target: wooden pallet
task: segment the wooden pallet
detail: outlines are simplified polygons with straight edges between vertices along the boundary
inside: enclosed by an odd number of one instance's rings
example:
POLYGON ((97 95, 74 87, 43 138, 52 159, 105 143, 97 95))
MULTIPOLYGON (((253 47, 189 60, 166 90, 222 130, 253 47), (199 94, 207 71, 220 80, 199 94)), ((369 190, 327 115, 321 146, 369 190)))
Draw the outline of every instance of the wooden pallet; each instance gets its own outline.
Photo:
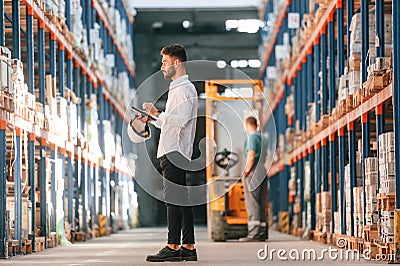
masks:
POLYGON ((39 7, 43 12, 45 9, 45 5, 46 5, 44 0, 34 0, 34 1, 39 7))
POLYGON ((51 232, 50 235, 51 236, 47 239, 48 243, 48 247, 50 248, 53 248, 57 246, 58 242, 57 235, 55 232, 51 232))
POLYGON ((7 241, 8 251, 8 256, 13 257, 11 256, 16 256, 18 252, 18 240, 9 240, 7 241))
POLYGON ((72 236, 74 239, 74 241, 79 242, 81 242, 86 241, 85 234, 84 232, 74 232, 73 231, 72 236))
POLYGON ((376 257, 378 253, 378 248, 374 242, 364 242, 364 248, 365 250, 369 250, 370 253, 369 253, 370 258, 376 258, 376 257))
POLYGON ((13 95, 9 94, 5 92, 0 91, 0 109, 10 112, 14 112, 14 99, 13 95))
POLYGON ((17 101, 16 101, 14 106, 15 106, 14 114, 19 117, 22 118, 24 118, 25 113, 25 109, 23 104, 17 101))
POLYGON ((36 125, 41 128, 45 127, 44 126, 45 121, 45 117, 43 113, 39 113, 37 111, 34 115, 34 125, 36 125))
POLYGON ((390 257, 389 254, 392 254, 391 248, 390 244, 379 242, 381 241, 374 241, 374 243, 377 247, 377 254, 379 254, 379 258, 382 260, 384 259, 389 260, 390 257))
POLYGON ((363 85, 364 95, 364 99, 362 100, 366 100, 370 98, 381 91, 389 85, 392 79, 392 75, 390 71, 388 72, 384 72, 384 74, 380 75, 379 74, 375 76, 370 77, 363 85))
POLYGON ((356 246, 356 250, 360 251, 358 252, 363 252, 364 250, 364 242, 363 238, 356 238, 357 242, 356 246))
POLYGON ((327 235, 326 233, 318 232, 314 232, 314 238, 313 240, 317 242, 319 242, 325 244, 327 243, 327 235))
POLYGON ((378 238, 379 234, 378 229, 376 225, 371 225, 369 226, 364 226, 364 241, 367 242, 372 242, 378 238))
POLYGON ((35 114, 34 110, 30 109, 25 107, 24 110, 25 116, 24 114, 24 118, 27 122, 28 121, 33 124, 35 121, 35 114))
POLYGON ((36 237, 35 240, 36 252, 40 252, 45 250, 45 237, 36 237))
POLYGON ((378 209, 381 210, 394 210, 396 201, 395 198, 395 194, 384 194, 378 193, 377 197, 378 205, 378 209))
POLYGON ((361 105, 363 97, 362 89, 358 89, 353 95, 353 108, 356 108, 361 105))
POLYGON ((22 252, 24 255, 31 254, 32 252, 32 241, 30 240, 22 240, 22 252))

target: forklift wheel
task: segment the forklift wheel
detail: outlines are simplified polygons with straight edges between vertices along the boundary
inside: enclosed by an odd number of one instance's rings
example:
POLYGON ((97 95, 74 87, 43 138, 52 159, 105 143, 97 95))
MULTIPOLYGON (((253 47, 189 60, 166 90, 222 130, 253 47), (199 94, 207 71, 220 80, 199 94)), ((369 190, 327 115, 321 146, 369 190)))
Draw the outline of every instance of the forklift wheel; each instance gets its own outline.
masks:
POLYGON ((215 211, 213 212, 212 221, 212 240, 216 241, 217 242, 221 242, 226 241, 225 229, 226 225, 225 227, 226 222, 222 212, 220 211, 215 211))

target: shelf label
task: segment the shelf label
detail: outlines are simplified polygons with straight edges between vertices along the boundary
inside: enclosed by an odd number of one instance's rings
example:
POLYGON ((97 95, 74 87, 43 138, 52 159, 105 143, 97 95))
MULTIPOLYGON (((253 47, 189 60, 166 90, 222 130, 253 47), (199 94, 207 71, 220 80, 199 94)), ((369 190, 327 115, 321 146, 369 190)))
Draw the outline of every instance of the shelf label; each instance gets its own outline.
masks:
POLYGON ((80 2, 80 0, 71 0, 70 4, 71 10, 71 14, 76 15, 78 15, 80 11, 81 13, 82 8, 80 2))
POLYGON ((266 69, 267 78, 270 79, 276 79, 277 75, 277 71, 275 66, 268 66, 266 69))
POLYGON ((289 13, 288 16, 288 28, 291 29, 298 29, 300 26, 300 14, 298 13, 289 13))
POLYGON ((115 58, 114 54, 107 54, 106 57, 106 63, 108 67, 113 68, 114 68, 115 64, 115 58))

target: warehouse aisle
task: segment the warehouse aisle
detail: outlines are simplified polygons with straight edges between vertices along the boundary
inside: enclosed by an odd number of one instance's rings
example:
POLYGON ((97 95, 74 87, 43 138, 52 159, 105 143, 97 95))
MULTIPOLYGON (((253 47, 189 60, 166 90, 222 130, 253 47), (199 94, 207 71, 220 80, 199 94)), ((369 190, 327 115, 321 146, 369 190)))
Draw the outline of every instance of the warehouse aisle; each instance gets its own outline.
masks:
MULTIPOLYGON (((97 238, 84 243, 77 243, 69 247, 59 247, 47 250, 38 254, 26 256, 18 256, 6 261, 0 261, 0 265, 47 265, 45 264, 57 265, 150 265, 145 260, 146 255, 155 251, 160 248, 167 231, 163 228, 141 228, 114 234, 109 237, 97 238)), ((198 245, 197 244, 199 259, 197 263, 192 262, 189 264, 198 265, 268 265, 285 264, 289 263, 297 265, 309 265, 310 263, 337 265, 374 265, 363 260, 359 261, 351 261, 331 260, 326 257, 324 261, 316 262, 287 260, 289 261, 279 261, 276 257, 272 262, 269 259, 263 260, 258 259, 257 253, 259 249, 263 249, 267 244, 269 250, 282 248, 288 250, 295 249, 302 250, 306 248, 316 250, 317 254, 320 254, 321 250, 329 246, 313 242, 302 241, 297 238, 287 235, 281 234, 275 231, 270 231, 270 240, 264 243, 212 242, 207 239, 207 235, 206 228, 201 227, 196 229, 198 245)), ((182 265, 182 263, 167 263, 167 265, 182 265)))

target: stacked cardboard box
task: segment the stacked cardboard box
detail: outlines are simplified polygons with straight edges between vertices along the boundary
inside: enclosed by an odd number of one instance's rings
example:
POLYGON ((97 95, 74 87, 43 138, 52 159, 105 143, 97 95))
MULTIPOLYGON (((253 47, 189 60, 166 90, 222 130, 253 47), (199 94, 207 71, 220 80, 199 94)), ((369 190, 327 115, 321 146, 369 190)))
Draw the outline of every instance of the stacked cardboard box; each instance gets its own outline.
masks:
MULTIPOLYGON (((346 206, 345 204, 346 213, 352 213, 351 206, 351 200, 353 199, 355 203, 355 195, 351 193, 351 175, 350 166, 349 164, 345 166, 345 193, 344 191, 346 206)), ((362 175, 362 164, 357 161, 356 166, 355 186, 357 187, 362 186, 363 182, 362 175)), ((351 217, 350 215, 346 215, 346 233, 347 235, 351 235, 351 217)))
POLYGON ((394 211, 392 210, 384 210, 386 211, 381 211, 381 215, 379 227, 380 239, 383 243, 394 243, 394 211))
MULTIPOLYGON (((360 74, 361 67, 362 37, 362 28, 361 15, 362 14, 358 13, 353 16, 350 27, 351 34, 350 39, 350 53, 349 64, 350 68, 349 77, 349 94, 354 94, 357 90, 361 88, 361 83, 360 74)), ((371 50, 371 54, 369 54, 370 60, 371 63, 375 63, 374 59, 375 55, 375 46, 379 45, 379 41, 376 37, 376 30, 375 23, 369 23, 369 49, 371 50)), ((385 48, 390 49, 392 46, 392 18, 390 14, 385 14, 385 21, 384 25, 385 37, 385 48)), ((371 22, 375 21, 375 14, 374 10, 370 10, 369 17, 369 21, 371 22)))
POLYGON ((335 221, 334 228, 334 233, 337 234, 341 234, 341 216, 339 211, 335 212, 334 213, 334 217, 335 221))
POLYGON ((359 238, 363 237, 364 216, 364 189, 361 185, 360 187, 354 187, 353 189, 354 203, 354 218, 353 222, 354 228, 354 233, 355 237, 359 237, 359 238))
POLYGON ((388 132, 379 136, 379 166, 380 184, 379 193, 384 194, 391 194, 395 193, 396 186, 395 175, 395 170, 396 166, 395 163, 395 159, 394 148, 395 150, 394 141, 394 132, 388 132))
POLYGON ((317 198, 317 199, 321 202, 317 204, 318 210, 317 215, 317 219, 318 225, 321 230, 323 233, 330 232, 331 220, 331 193, 329 192, 321 192, 317 198))
POLYGON ((10 65, 11 67, 11 52, 8 48, 4 47, 0 47, 0 68, 1 76, 0 83, 1 81, 0 87, 0 91, 4 91, 8 93, 11 93, 12 87, 11 71, 12 72, 10 65))

